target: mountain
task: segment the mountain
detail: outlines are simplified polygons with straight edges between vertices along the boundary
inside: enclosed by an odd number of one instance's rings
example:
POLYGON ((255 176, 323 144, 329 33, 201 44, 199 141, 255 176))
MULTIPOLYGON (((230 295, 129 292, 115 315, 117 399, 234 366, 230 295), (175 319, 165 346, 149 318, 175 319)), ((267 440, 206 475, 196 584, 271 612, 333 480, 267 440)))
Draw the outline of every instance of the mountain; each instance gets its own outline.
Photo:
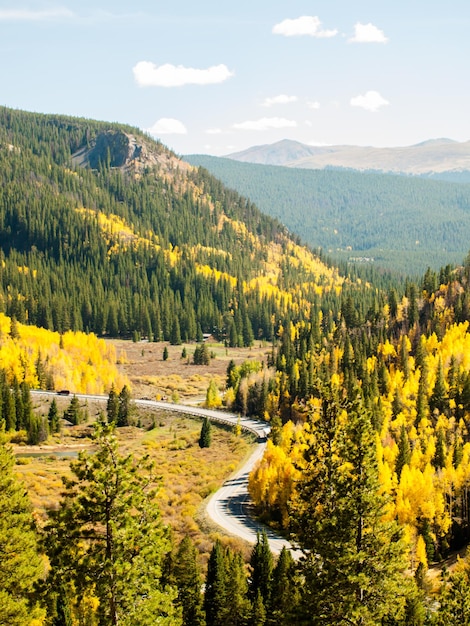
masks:
POLYGON ((386 173, 393 173, 430 176, 434 175, 466 173, 470 182, 470 141, 460 143, 449 139, 434 139, 410 146, 389 148, 363 147, 343 145, 331 146, 309 146, 296 141, 284 140, 268 145, 256 146, 243 151, 227 155, 228 158, 238 161, 269 165, 278 165, 290 167, 310 169, 343 168, 365 171, 378 171, 386 173))
POLYGON ((31 113, 0 107, 0 311, 21 321, 63 333, 69 329, 91 331, 100 336, 145 337, 177 342, 200 339, 207 331, 234 345, 250 345, 254 338, 271 339, 278 323, 292 310, 292 320, 306 314, 319 289, 326 295, 340 292, 343 279, 290 235, 282 223, 261 213, 254 204, 227 188, 206 171, 198 170, 134 127, 83 119, 31 113))
POLYGON ((257 204, 262 211, 282 221, 294 233, 313 248, 320 248, 332 258, 356 264, 377 266, 400 272, 406 275, 423 273, 428 266, 436 270, 445 265, 461 263, 467 254, 470 238, 470 185, 446 182, 417 177, 333 169, 313 170, 256 164, 203 155, 192 155, 185 157, 190 163, 204 167, 228 186, 257 204))

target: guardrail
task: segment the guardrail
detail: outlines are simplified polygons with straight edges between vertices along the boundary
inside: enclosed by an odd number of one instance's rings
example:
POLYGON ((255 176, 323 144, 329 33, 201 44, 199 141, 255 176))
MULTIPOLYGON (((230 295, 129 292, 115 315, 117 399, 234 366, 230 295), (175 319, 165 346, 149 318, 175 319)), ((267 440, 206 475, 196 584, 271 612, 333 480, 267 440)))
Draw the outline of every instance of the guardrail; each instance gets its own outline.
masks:
MULTIPOLYGON (((266 440, 271 430, 269 423, 261 420, 241 416, 237 414, 187 405, 175 404, 168 402, 146 399, 134 399, 133 402, 138 405, 175 412, 181 413, 195 417, 208 417, 210 421, 233 427, 239 425, 242 430, 255 436, 260 443, 266 440)), ((107 402, 108 396, 88 394, 74 394, 70 391, 70 395, 76 395, 79 399, 107 402)), ((66 395, 62 392, 53 392, 34 390, 30 393, 46 395, 66 395)))

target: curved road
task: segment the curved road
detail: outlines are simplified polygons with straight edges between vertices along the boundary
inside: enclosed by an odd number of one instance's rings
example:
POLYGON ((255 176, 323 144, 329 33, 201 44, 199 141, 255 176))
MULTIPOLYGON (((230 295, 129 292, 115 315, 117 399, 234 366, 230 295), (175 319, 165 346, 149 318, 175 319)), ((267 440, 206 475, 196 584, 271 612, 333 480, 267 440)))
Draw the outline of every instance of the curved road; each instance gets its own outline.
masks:
MULTIPOLYGON (((260 420, 240 416, 236 414, 185 405, 142 399, 136 399, 132 401, 137 405, 177 412, 198 417, 207 417, 212 421, 232 426, 239 424, 243 430, 255 435, 258 439, 255 450, 239 470, 223 484, 221 488, 211 496, 207 505, 207 514, 212 520, 229 534, 234 535, 252 544, 256 543, 258 531, 265 530, 271 550, 274 554, 278 554, 284 546, 292 551, 292 555, 296 558, 301 555, 299 551, 294 551, 290 542, 276 534, 271 529, 255 520, 250 514, 252 508, 248 492, 248 476, 258 460, 262 458, 266 445, 266 438, 270 430, 269 424, 260 420)), ((107 402, 108 396, 82 394, 75 394, 80 399, 107 402)), ((55 392, 32 391, 30 393, 55 396, 55 392)))

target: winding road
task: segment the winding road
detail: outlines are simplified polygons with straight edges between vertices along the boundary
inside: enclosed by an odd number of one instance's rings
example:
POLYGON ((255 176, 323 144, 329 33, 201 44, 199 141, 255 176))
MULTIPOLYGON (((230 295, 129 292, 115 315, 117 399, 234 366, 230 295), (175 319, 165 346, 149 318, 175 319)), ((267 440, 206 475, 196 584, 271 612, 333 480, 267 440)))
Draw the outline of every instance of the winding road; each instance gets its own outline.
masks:
MULTIPOLYGON (((207 409, 185 405, 145 399, 136 399, 132 401, 137 405, 200 417, 208 417, 211 421, 231 426, 239 425, 243 430, 257 436, 256 448, 240 469, 224 483, 222 487, 211 496, 207 505, 207 514, 214 523, 223 528, 226 533, 236 536, 252 544, 256 543, 258 532, 265 530, 271 550, 274 554, 278 554, 284 546, 292 551, 294 558, 300 557, 300 552, 294 550, 290 542, 278 535, 268 527, 256 521, 251 514, 252 508, 248 492, 248 476, 258 460, 262 458, 266 445, 266 438, 270 431, 269 423, 251 418, 241 417, 237 414, 207 409)), ((75 394, 79 399, 106 402, 109 397, 99 395, 75 394)), ((55 392, 31 391, 32 394, 56 396, 55 392)))

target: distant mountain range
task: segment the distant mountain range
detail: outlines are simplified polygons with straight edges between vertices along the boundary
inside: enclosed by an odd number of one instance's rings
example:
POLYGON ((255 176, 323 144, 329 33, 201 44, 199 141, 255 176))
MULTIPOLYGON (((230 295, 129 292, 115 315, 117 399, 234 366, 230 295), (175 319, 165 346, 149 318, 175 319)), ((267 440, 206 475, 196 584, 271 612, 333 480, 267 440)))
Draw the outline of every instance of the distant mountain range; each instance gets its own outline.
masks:
POLYGON ((438 177, 463 182, 470 182, 470 141, 459 142, 444 138, 428 140, 413 146, 385 148, 352 146, 348 145, 324 146, 313 146, 286 139, 273 144, 256 146, 243 151, 226 155, 233 160, 268 165, 277 165, 297 168, 312 169, 343 168, 364 171, 438 177))

